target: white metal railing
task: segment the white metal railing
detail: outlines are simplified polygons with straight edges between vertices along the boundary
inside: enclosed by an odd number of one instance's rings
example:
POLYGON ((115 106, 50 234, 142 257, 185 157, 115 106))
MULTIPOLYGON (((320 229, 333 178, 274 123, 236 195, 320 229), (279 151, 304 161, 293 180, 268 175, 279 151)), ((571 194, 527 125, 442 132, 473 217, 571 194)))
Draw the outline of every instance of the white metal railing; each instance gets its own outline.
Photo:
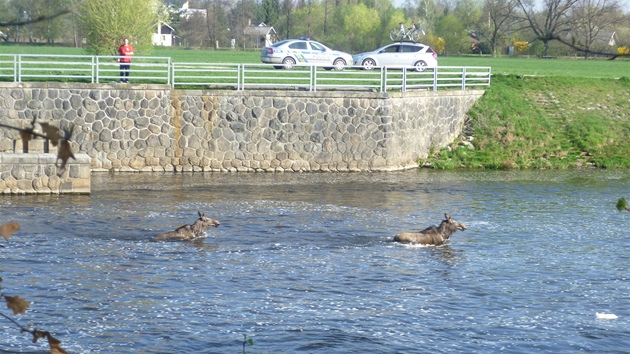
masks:
MULTIPOLYGON (((397 70, 377 67, 372 70, 364 70, 360 67, 348 67, 344 70, 338 71, 316 66, 296 66, 291 70, 279 70, 277 65, 265 64, 249 64, 172 62, 170 57, 138 57, 133 58, 130 79, 132 83, 144 83, 167 84, 174 88, 205 88, 246 90, 247 89, 298 89, 310 91, 327 90, 367 90, 376 92, 403 91, 418 89, 430 90, 449 89, 466 89, 490 85, 491 67, 440 67, 419 72, 412 67, 397 70)), ((46 55, 18 54, 12 55, 0 54, 0 81, 26 82, 31 81, 85 82, 94 83, 114 83, 120 80, 120 70, 117 56, 46 55)))

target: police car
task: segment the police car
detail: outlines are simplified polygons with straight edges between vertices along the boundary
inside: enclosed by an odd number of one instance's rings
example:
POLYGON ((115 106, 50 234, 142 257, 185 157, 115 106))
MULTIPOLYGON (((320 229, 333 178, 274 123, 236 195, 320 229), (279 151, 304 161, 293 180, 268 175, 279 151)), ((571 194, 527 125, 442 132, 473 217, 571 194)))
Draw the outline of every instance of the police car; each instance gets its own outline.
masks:
POLYGON ((337 70, 343 70, 348 65, 352 65, 352 55, 344 52, 333 50, 318 42, 303 37, 298 39, 294 39, 284 40, 262 49, 261 58, 261 62, 269 64, 282 64, 273 66, 277 69, 292 69, 297 65, 305 65, 322 66, 328 70, 334 69, 337 70))

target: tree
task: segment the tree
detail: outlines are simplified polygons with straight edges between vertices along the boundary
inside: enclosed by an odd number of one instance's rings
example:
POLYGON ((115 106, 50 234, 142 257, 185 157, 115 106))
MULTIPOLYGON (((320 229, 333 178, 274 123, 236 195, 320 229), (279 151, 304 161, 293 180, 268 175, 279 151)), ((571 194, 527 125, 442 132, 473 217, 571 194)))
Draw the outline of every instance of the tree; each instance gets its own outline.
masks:
MULTIPOLYGON (((295 11, 293 16, 294 20, 294 32, 300 35, 313 38, 318 34, 322 34, 323 30, 324 8, 319 2, 312 0, 306 0, 302 8, 300 8, 295 11)), ((321 40, 321 37, 316 38, 321 40)))
POLYGON ((514 13, 516 9, 517 0, 484 0, 483 10, 484 16, 479 22, 476 28, 476 34, 480 37, 484 39, 490 44, 490 48, 493 56, 497 56, 497 48, 501 40, 505 38, 510 31, 511 26, 514 22, 514 13))
POLYGON ((87 39, 87 52, 99 55, 116 55, 117 50, 124 38, 128 38, 133 45, 136 53, 149 52, 152 47, 152 34, 156 25, 161 21, 168 19, 163 2, 156 0, 87 0, 79 7, 77 19, 87 39))
POLYGON ((282 13, 282 17, 284 17, 285 23, 285 38, 291 38, 292 22, 292 16, 294 9, 295 5, 293 0, 282 0, 281 5, 282 13))
POLYGON ((459 54, 468 50, 470 43, 468 33, 461 22, 453 15, 447 15, 440 20, 436 25, 435 34, 444 39, 445 43, 445 54, 450 55, 459 54))
POLYGON ((525 20, 528 22, 531 29, 537 37, 536 40, 541 40, 544 44, 543 56, 548 56, 549 42, 552 40, 559 40, 562 35, 569 32, 571 20, 569 16, 569 11, 575 4, 578 0, 543 0, 542 10, 537 12, 533 1, 521 0, 517 0, 525 20))
POLYGON ((571 10, 572 26, 572 33, 577 41, 585 50, 583 53, 586 60, 596 44, 598 40, 602 40, 601 36, 603 32, 607 31, 605 40, 601 42, 608 44, 609 35, 614 29, 615 25, 622 23, 623 18, 617 0, 579 0, 575 7, 571 10))
POLYGON ((231 38, 235 39, 237 43, 244 43, 244 29, 251 25, 252 19, 255 19, 255 15, 258 11, 257 4, 252 0, 239 0, 231 10, 230 17, 231 38))
POLYGON ((259 17, 261 21, 270 26, 273 26, 277 21, 281 12, 281 8, 279 0, 263 0, 259 9, 259 17))
POLYGON ((462 24, 466 30, 472 30, 481 17, 482 15, 482 9, 483 3, 477 0, 459 0, 456 5, 454 9, 453 13, 458 19, 462 24))
POLYGON ((182 18, 176 28, 178 35, 181 39, 183 45, 189 47, 202 47, 205 41, 209 41, 207 27, 208 25, 205 16, 199 13, 196 13, 188 17, 182 17, 182 18))
MULTIPOLYGON (((433 31, 440 17, 442 17, 444 12, 442 7, 437 4, 434 0, 419 0, 417 3, 417 8, 414 14, 409 13, 406 15, 412 17, 412 19, 417 17, 419 19, 417 22, 424 31, 428 33, 433 31)), ((411 12, 410 8, 407 12, 411 12)))
MULTIPOLYGON (((206 11, 207 14, 205 19, 208 37, 210 40, 211 46, 222 45, 223 47, 227 47, 228 43, 231 38, 235 38, 234 35, 239 33, 239 29, 235 25, 230 26, 228 23, 228 19, 226 14, 226 10, 229 5, 227 1, 223 0, 212 0, 207 2, 206 11)), ((241 6, 241 2, 239 2, 236 6, 237 7, 241 6)))
POLYGON ((348 6, 347 12, 344 17, 344 23, 343 28, 347 39, 348 47, 346 50, 355 51, 355 52, 363 50, 366 48, 372 48, 376 46, 376 41, 379 39, 377 34, 380 28, 380 20, 378 12, 373 8, 367 8, 362 2, 357 5, 348 6))

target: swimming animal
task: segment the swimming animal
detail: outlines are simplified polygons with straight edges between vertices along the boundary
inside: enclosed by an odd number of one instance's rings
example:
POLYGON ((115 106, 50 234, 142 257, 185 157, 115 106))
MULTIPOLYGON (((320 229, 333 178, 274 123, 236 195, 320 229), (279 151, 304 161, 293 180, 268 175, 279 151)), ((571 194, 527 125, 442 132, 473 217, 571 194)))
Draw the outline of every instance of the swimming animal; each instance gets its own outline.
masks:
POLYGON ((195 238, 202 237, 207 229, 211 227, 218 227, 221 222, 205 217, 201 211, 198 211, 199 217, 193 224, 189 225, 184 225, 176 229, 176 230, 163 233, 156 236, 157 239, 166 239, 187 240, 191 240, 195 238))
POLYGON ((465 224, 454 221, 449 214, 445 213, 445 218, 438 227, 434 226, 431 226, 419 232, 403 232, 398 234, 394 237, 394 241, 402 243, 411 244, 439 245, 444 243, 457 230, 463 231, 467 229, 465 224))

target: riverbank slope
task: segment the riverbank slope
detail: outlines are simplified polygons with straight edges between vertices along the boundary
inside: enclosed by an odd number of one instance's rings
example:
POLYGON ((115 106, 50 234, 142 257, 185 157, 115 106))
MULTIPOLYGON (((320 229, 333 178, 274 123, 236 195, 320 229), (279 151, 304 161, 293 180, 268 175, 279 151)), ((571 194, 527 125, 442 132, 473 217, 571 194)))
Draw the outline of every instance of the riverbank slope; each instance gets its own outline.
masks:
POLYGON ((550 77, 527 77, 511 75, 497 75, 492 77, 492 84, 482 98, 478 100, 469 113, 469 119, 462 135, 448 147, 431 153, 427 159, 419 160, 420 166, 442 169, 467 168, 502 169, 547 168, 569 168, 587 166, 606 168, 630 168, 630 80, 626 77, 619 79, 606 79, 550 77))

